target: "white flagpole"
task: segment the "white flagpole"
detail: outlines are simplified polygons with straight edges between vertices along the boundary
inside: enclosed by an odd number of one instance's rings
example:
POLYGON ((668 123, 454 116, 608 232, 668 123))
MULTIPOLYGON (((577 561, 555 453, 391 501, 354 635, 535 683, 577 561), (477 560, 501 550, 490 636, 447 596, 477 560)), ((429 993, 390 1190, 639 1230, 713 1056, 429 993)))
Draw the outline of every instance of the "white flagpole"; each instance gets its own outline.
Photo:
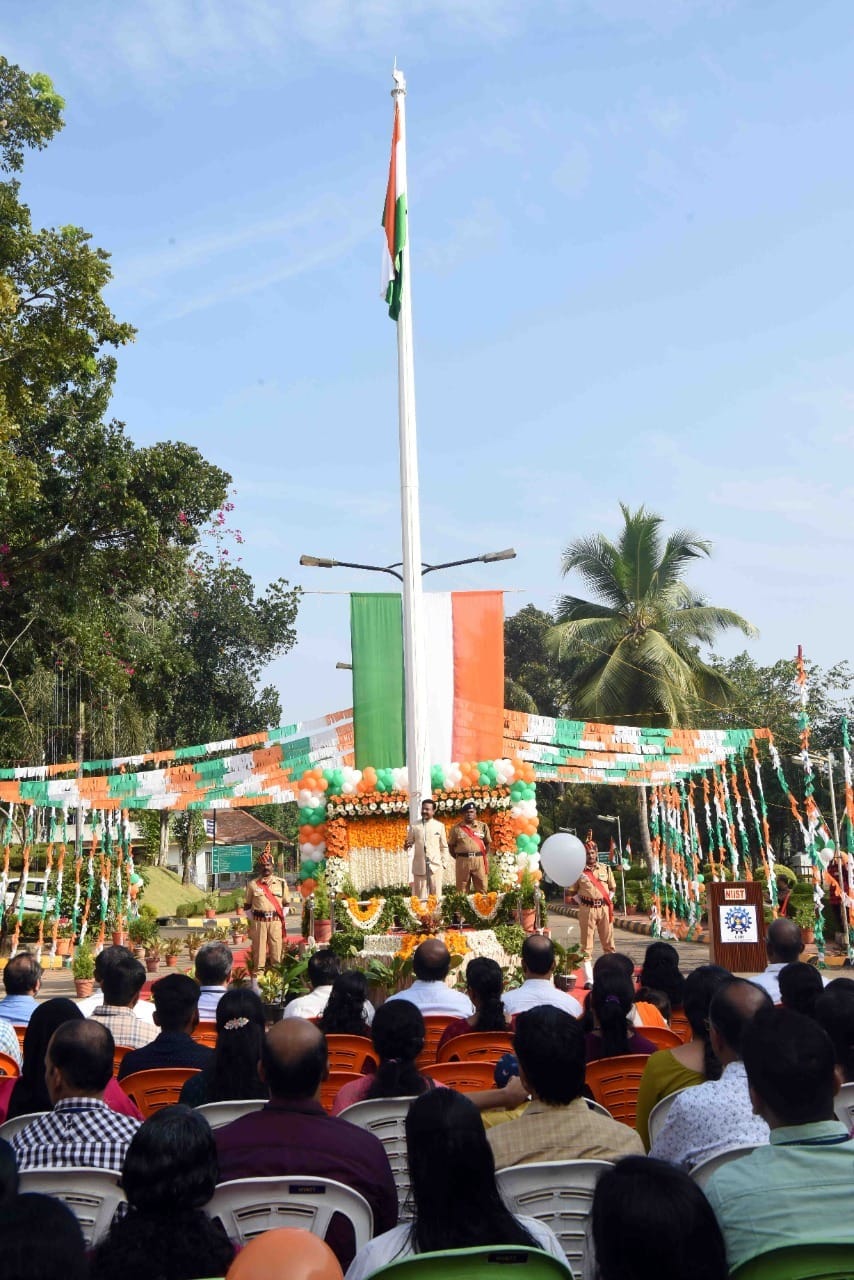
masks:
MULTIPOLYGON (((427 734, 426 693, 422 626, 422 567, 411 303, 410 226, 407 208, 407 224, 405 242, 401 250, 402 287, 397 329, 398 347, 400 476, 402 537, 402 596, 406 731, 406 746, 411 822, 419 819, 422 799, 431 795, 429 748, 427 734)), ((404 74, 394 66, 392 96, 397 104, 400 142, 397 158, 398 185, 407 197, 405 104, 406 84, 404 74)))

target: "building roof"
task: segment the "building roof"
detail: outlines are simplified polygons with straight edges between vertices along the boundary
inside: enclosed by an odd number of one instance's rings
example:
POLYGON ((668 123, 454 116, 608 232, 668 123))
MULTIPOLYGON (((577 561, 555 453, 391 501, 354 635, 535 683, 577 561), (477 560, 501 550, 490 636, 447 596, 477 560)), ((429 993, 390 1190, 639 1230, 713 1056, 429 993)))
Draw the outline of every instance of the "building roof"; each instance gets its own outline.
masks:
POLYGON ((239 809, 218 809, 204 812, 206 822, 216 819, 216 845, 244 844, 263 845, 269 841, 273 842, 290 843, 286 836, 245 810, 239 809))

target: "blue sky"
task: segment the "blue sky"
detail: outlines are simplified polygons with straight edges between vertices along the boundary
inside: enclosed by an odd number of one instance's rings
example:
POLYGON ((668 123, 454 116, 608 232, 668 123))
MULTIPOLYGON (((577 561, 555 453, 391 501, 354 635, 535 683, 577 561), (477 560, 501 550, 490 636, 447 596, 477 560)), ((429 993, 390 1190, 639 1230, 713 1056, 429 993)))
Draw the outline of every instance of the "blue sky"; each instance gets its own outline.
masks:
MULTIPOLYGON (((646 505, 713 540, 715 556, 692 576, 698 590, 750 617, 762 634, 749 648, 762 661, 793 654, 798 643, 824 665, 850 654, 854 376, 851 368, 854 12, 848 0, 326 0, 138 0, 131 6, 101 0, 4 5, 0 50, 29 70, 47 70, 67 101, 67 127, 47 151, 28 159, 23 192, 41 224, 81 223, 113 257, 112 307, 140 330, 135 345, 121 354, 114 410, 136 440, 187 439, 233 475, 244 562, 260 585, 281 574, 311 590, 383 589, 383 578, 298 568, 301 552, 375 562, 399 559, 395 332, 378 297, 381 215, 391 130, 390 68, 395 55, 408 78, 409 188, 424 556, 450 560, 513 544, 517 561, 449 572, 435 588, 506 587, 508 613, 530 601, 547 608, 561 589, 559 551, 573 537, 599 529, 616 533, 620 501, 646 505)), ((271 667, 287 720, 350 705, 349 675, 334 668, 350 656, 346 595, 306 595, 295 650, 271 667)))

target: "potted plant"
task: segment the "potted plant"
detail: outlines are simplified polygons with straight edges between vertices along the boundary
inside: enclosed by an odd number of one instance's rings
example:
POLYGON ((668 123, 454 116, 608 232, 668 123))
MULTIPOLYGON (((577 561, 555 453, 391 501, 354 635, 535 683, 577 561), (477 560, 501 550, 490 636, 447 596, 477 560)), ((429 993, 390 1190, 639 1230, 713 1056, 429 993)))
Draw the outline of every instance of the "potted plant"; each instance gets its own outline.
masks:
POLYGON ((184 936, 183 943, 186 948, 190 962, 193 963, 197 953, 201 944, 201 940, 199 936, 193 933, 189 933, 184 936))
POLYGON ((535 908, 535 882, 529 869, 525 868, 521 875, 519 883, 519 900, 521 920, 521 925, 527 935, 534 931, 536 915, 535 908))
POLYGON ((214 892, 206 892, 203 896, 203 900, 205 908, 205 919, 214 919, 216 916, 216 909, 218 901, 218 894, 214 892))
POLYGON ((574 990, 577 982, 576 972, 582 961, 583 955, 581 947, 577 944, 563 948, 555 942, 555 949, 558 955, 558 961, 554 974, 554 984, 560 990, 567 992, 574 990))
POLYGON ((174 936, 166 940, 164 949, 167 967, 177 967, 178 957, 183 946, 183 939, 174 936))
POLYGON ((57 943, 57 955, 61 957, 71 957, 73 950, 73 942, 74 932, 71 922, 68 921, 61 924, 58 932, 57 943))
POLYGON ((164 946, 159 938, 154 937, 146 944, 145 959, 146 968, 149 973, 156 973, 159 967, 160 959, 164 946))
POLYGON ((815 908, 813 899, 811 895, 808 897, 804 896, 797 898, 793 898, 793 913, 795 921, 801 928, 804 943, 812 943, 815 939, 815 908))
POLYGON ((77 948, 72 963, 72 971, 77 997, 82 999, 92 995, 94 984, 94 957, 88 942, 83 942, 77 948))
POLYGON ((128 937, 134 948, 136 956, 139 960, 144 961, 146 946, 155 935, 157 930, 156 921, 141 916, 130 921, 128 925, 128 937))
POLYGON ((321 945, 327 943, 332 935, 331 910, 331 902, 325 874, 321 873, 317 875, 315 888, 313 892, 315 916, 313 933, 316 942, 321 945))

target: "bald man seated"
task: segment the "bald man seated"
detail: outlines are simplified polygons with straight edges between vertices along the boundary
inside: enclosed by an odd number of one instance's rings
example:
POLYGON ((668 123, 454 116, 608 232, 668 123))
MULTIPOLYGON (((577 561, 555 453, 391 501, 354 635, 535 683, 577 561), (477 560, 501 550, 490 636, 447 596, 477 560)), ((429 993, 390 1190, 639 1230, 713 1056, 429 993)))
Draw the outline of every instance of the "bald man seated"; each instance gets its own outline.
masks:
MULTIPOLYGON (((270 1101, 266 1106, 214 1131, 219 1161, 220 1183, 243 1178, 278 1176, 325 1177, 341 1182, 361 1194, 372 1207, 375 1236, 397 1225, 399 1197, 383 1143, 372 1134, 325 1112, 319 1101, 321 1085, 328 1075, 326 1039, 314 1024, 297 1017, 274 1024, 264 1040, 258 1074, 270 1089, 270 1101)), ((326 1239, 345 1271, 355 1253, 352 1227, 341 1215, 335 1215, 326 1239)))
POLYGON ((423 1015, 441 1015, 459 1018, 469 1017, 474 1011, 468 996, 447 986, 446 980, 450 971, 451 961, 450 953, 442 940, 433 938, 426 940, 417 947, 413 955, 413 970, 415 977, 410 986, 390 997, 389 1000, 406 1000, 416 1005, 423 1015))
POLYGON ((779 974, 785 966, 798 960, 804 948, 801 927, 793 920, 781 917, 769 923, 766 935, 767 965, 766 969, 752 977, 751 981, 763 988, 775 1004, 780 1003, 779 974))

